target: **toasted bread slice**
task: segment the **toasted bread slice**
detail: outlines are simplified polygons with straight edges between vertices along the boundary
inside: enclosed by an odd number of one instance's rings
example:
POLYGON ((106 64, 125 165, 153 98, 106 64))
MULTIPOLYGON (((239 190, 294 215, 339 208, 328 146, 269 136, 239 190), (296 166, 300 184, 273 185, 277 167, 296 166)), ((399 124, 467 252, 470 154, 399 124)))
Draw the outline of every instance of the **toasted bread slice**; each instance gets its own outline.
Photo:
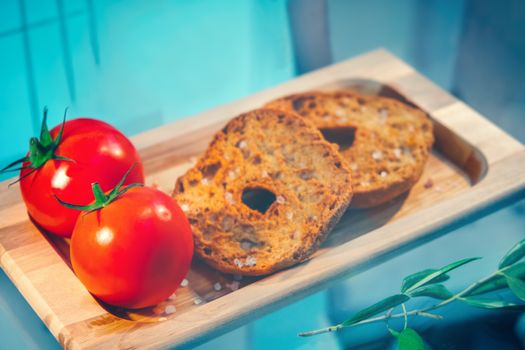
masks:
POLYGON ((339 144, 339 151, 348 162, 352 172, 354 197, 350 206, 358 208, 365 208, 380 205, 409 190, 419 180, 433 143, 432 123, 426 114, 422 111, 390 98, 373 96, 365 96, 347 91, 338 91, 334 92, 310 92, 288 96, 268 103, 266 107, 295 112, 313 122, 321 131, 327 140, 339 144))
POLYGON ((177 180, 174 197, 188 217, 193 230, 196 253, 210 265, 223 272, 247 275, 264 275, 296 264, 308 258, 316 249, 346 209, 352 197, 351 172, 334 145, 326 142, 315 126, 296 114, 268 109, 258 109, 234 118, 215 136, 208 149, 195 166, 177 180))

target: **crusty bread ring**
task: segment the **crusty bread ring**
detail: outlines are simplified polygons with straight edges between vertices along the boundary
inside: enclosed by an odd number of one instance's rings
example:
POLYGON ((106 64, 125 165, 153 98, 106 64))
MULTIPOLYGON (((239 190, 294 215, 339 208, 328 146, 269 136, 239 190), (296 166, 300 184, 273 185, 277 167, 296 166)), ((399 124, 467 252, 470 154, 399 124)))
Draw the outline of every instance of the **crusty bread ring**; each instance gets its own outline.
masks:
POLYGON ((177 180, 173 196, 188 216, 194 234, 195 252, 210 265, 224 272, 247 275, 264 275, 296 264, 308 258, 315 250, 346 209, 352 197, 351 172, 335 146, 325 141, 315 126, 296 114, 268 109, 258 109, 234 118, 215 136, 208 149, 195 166, 177 180))
POLYGON ((348 162, 352 172, 354 197, 350 206, 360 208, 372 207, 387 202, 410 189, 420 177, 433 143, 432 123, 426 114, 420 110, 390 98, 374 96, 366 96, 347 91, 321 92, 314 91, 287 96, 268 103, 266 107, 295 112, 313 122, 322 132, 326 139, 340 145, 340 152, 348 162))

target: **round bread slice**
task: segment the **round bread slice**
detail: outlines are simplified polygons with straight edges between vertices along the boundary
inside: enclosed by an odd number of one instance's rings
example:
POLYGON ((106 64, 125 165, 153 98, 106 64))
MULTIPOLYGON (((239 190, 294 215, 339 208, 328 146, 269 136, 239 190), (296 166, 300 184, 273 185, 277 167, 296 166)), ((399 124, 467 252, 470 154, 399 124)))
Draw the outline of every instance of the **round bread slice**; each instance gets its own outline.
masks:
POLYGON ((433 143, 432 122, 424 112, 393 99, 384 97, 360 95, 349 91, 336 91, 334 92, 310 92, 292 95, 270 102, 265 107, 295 112, 313 122, 321 131, 327 140, 339 145, 339 151, 348 162, 352 172, 354 197, 350 206, 357 208, 373 207, 389 201, 410 189, 420 177, 433 143))
POLYGON ((296 264, 308 258, 319 246, 329 231, 337 222, 349 204, 352 197, 351 172, 333 144, 327 143, 315 126, 296 114, 269 109, 258 109, 234 118, 216 135, 205 153, 191 169, 177 180, 173 196, 187 215, 193 230, 196 253, 210 265, 223 272, 246 275, 264 275, 296 264))

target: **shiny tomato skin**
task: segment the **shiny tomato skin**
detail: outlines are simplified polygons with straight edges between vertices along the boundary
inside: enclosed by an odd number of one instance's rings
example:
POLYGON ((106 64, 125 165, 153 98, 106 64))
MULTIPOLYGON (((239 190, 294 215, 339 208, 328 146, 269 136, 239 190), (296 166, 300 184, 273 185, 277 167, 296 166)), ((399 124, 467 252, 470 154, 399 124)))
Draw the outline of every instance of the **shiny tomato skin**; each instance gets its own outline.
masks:
MULTIPOLYGON (((98 120, 83 118, 66 121, 63 136, 55 154, 75 160, 74 162, 62 160, 48 160, 43 166, 20 182, 21 192, 29 214, 40 227, 49 232, 66 237, 70 237, 80 211, 64 207, 55 199, 54 194, 67 203, 82 205, 90 204, 94 199, 91 187, 92 182, 98 182, 104 191, 112 189, 122 178, 127 170, 134 164, 136 165, 126 179, 125 184, 136 183, 144 183, 143 165, 137 151, 129 140, 117 129, 106 123, 98 120)), ((50 131, 52 138, 55 139, 61 126, 59 125, 50 131)), ((25 169, 20 172, 21 178, 32 169, 25 169)))
POLYGON ((191 230, 188 220, 173 198, 155 189, 146 187, 133 187, 105 207, 82 216, 78 219, 73 234, 70 247, 72 266, 77 276, 90 292, 108 304, 133 309, 143 308, 157 304, 169 297, 177 288, 188 272, 193 254, 193 243, 191 230))

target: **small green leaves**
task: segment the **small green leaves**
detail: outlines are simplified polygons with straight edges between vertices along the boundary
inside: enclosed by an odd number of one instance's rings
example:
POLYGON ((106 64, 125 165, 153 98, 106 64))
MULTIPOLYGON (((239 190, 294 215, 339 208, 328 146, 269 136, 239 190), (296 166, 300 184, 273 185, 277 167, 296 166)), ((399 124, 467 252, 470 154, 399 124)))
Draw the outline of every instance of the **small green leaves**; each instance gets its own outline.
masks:
POLYGON ((445 300, 453 297, 453 294, 442 284, 430 284, 432 285, 427 285, 419 288, 410 293, 410 297, 418 297, 422 296, 429 297, 442 300, 445 300))
POLYGON ((506 280, 504 276, 498 274, 485 281, 479 284, 469 292, 465 295, 470 296, 475 296, 491 292, 500 289, 507 288, 507 284, 506 280))
POLYGON ((424 350, 425 348, 424 341, 416 331, 410 328, 407 328, 400 332, 396 335, 398 348, 400 350, 424 350))
POLYGON ((511 248, 507 253, 502 259, 499 264, 499 268, 501 269, 513 264, 518 261, 525 256, 525 239, 523 239, 511 248))
POLYGON ((369 318, 381 312, 388 310, 401 304, 409 300, 410 297, 404 294, 398 294, 386 298, 376 303, 371 306, 364 309, 357 313, 351 318, 345 321, 341 325, 344 327, 349 326, 369 318))
POLYGON ((408 294, 418 288, 426 284, 433 283, 437 281, 435 280, 448 272, 473 261, 480 259, 478 256, 473 258, 468 258, 457 261, 447 265, 431 273, 425 277, 415 283, 405 290, 404 292, 408 294))
MULTIPOLYGON (((405 277, 402 283, 401 291, 402 293, 406 292, 406 290, 410 288, 416 283, 433 273, 439 271, 435 269, 426 269, 405 277)), ((449 279, 449 275, 443 274, 436 278, 434 280, 435 283, 443 282, 449 279)))
POLYGON ((505 274, 505 277, 508 285, 510 289, 516 296, 517 297, 522 300, 525 301, 525 282, 518 278, 509 274, 505 274))
POLYGON ((525 305, 512 303, 507 301, 501 300, 494 300, 482 298, 463 297, 458 299, 459 300, 471 306, 480 308, 489 309, 499 309, 508 310, 521 311, 525 310, 525 305))
POLYGON ((55 195, 54 196, 59 203, 65 207, 76 210, 83 211, 87 213, 93 212, 106 206, 110 204, 120 196, 130 189, 136 187, 143 186, 143 184, 137 183, 130 184, 123 188, 122 187, 131 170, 135 167, 136 163, 134 163, 127 171, 117 185, 106 195, 98 183, 92 183, 92 190, 95 200, 91 203, 87 205, 83 205, 73 204, 65 202, 55 195))

